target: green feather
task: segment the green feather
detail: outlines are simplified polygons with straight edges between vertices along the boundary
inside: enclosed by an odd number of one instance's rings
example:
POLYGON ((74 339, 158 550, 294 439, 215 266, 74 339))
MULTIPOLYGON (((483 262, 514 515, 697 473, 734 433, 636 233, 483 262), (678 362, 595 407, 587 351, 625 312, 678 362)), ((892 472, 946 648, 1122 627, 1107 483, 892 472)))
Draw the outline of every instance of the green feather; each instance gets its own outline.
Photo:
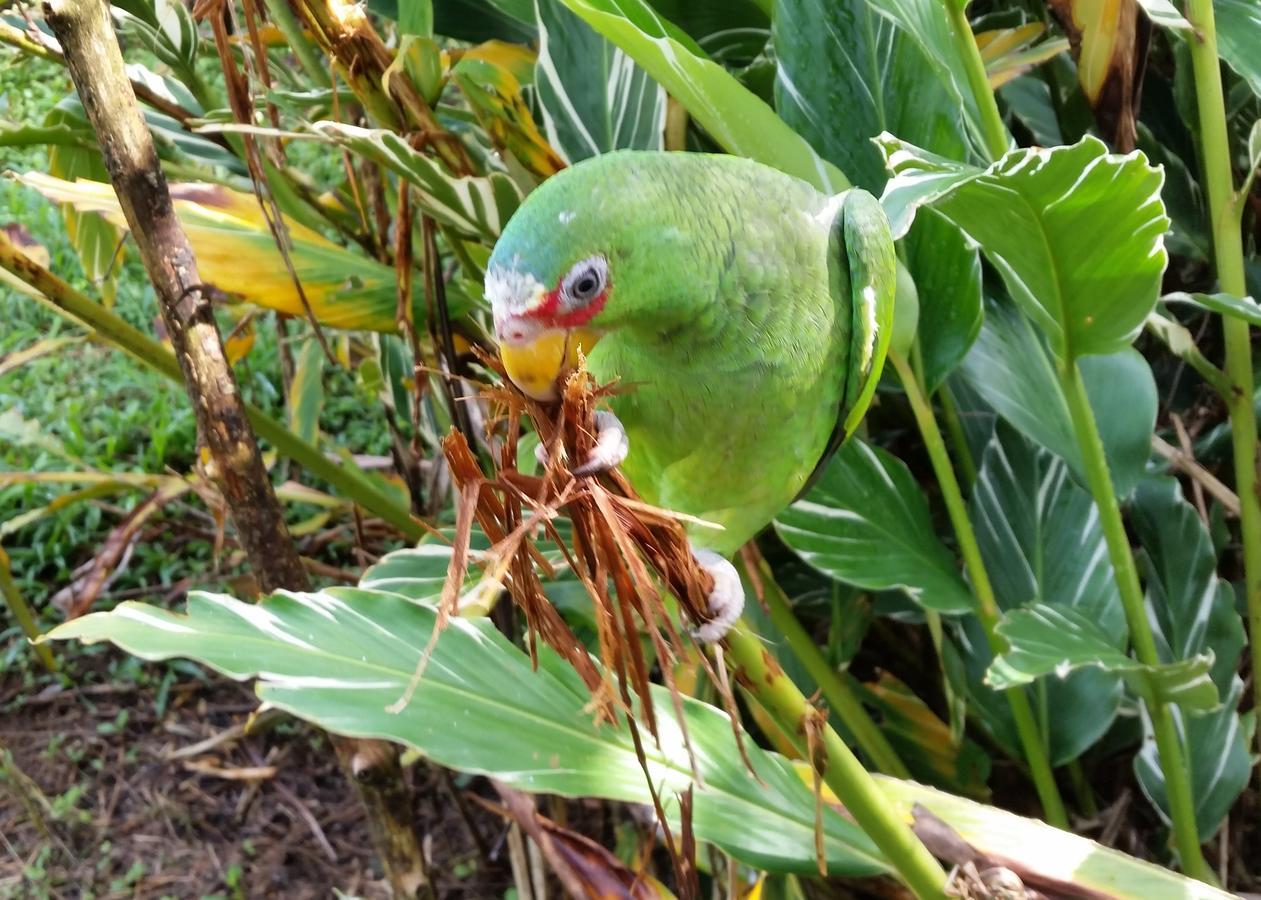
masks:
POLYGON ((894 251, 879 203, 859 190, 831 199, 796 179, 746 159, 702 154, 621 152, 594 158, 556 175, 531 194, 509 223, 492 255, 488 271, 515 269, 552 288, 574 263, 600 253, 608 260, 611 286, 606 306, 590 323, 605 333, 588 356, 588 367, 601 382, 617 379, 628 389, 609 400, 631 438, 624 471, 646 501, 717 523, 723 531, 692 527, 694 543, 731 555, 793 500, 826 453, 839 420, 849 425, 869 402, 889 340, 894 251))

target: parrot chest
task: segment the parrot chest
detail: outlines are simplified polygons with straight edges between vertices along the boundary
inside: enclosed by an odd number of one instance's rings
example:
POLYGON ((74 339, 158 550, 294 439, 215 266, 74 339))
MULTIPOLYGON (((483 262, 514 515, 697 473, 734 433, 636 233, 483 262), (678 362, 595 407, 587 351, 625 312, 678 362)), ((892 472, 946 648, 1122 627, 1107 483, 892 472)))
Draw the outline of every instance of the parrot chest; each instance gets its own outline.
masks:
POLYGON ((820 457, 835 423, 840 399, 839 361, 826 329, 808 329, 799 339, 772 346, 690 352, 684 339, 662 344, 636 342, 614 334, 606 335, 588 357, 588 366, 600 383, 619 378, 626 391, 610 398, 610 405, 627 430, 631 450, 622 468, 638 492, 651 503, 722 525, 724 530, 689 528, 697 545, 731 554, 792 501, 820 457))

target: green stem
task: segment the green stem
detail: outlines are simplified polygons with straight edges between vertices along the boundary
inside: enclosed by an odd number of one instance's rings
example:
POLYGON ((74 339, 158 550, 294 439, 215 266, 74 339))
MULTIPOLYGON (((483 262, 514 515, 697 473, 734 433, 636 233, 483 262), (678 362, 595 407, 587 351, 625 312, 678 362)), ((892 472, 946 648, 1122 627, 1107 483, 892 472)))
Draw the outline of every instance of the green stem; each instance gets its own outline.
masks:
MULTIPOLYGON (((996 630, 1001 614, 948 452, 931 407, 906 359, 891 351, 888 358, 898 373, 909 401, 940 487, 977 602, 976 612, 992 652, 997 655, 1008 650, 1006 643, 996 630)), ((1057 827, 1068 829, 1067 814, 1047 756, 1046 743, 1039 729, 1027 696, 1022 689, 1012 689, 1004 692, 1007 699, 1036 790, 1043 807, 1047 822, 1057 827)))
POLYGON ((981 117, 981 126, 987 152, 991 161, 999 159, 1008 151, 1010 144, 1008 133, 997 105, 973 31, 967 17, 965 0, 944 0, 957 54, 962 65, 981 117))
POLYGON ((948 386, 943 385, 937 395, 941 403, 947 434, 953 446, 955 459, 962 474, 964 483, 969 487, 976 482, 977 469, 970 450, 956 403, 948 386))
MULTIPOLYGON (((62 313, 93 330, 97 338, 119 349, 173 381, 182 385, 182 378, 177 360, 169 350, 26 257, 4 234, 0 231, 0 268, 13 274, 40 293, 62 313)), ((412 540, 418 540, 426 532, 406 507, 397 503, 375 485, 360 470, 332 461, 316 447, 306 442, 254 405, 246 403, 246 411, 259 437, 271 443, 280 454, 300 464, 306 470, 330 484, 339 494, 389 523, 412 540)))
POLYGON ((836 713, 878 772, 900 778, 911 778, 910 772, 886 738, 872 720, 848 684, 840 678, 801 624, 774 578, 769 566, 762 562, 758 571, 772 623, 782 633, 789 648, 821 690, 830 710, 836 713))
MULTIPOLYGON (((1088 483, 1098 510, 1116 580, 1129 628, 1131 642, 1136 656, 1143 665, 1155 666, 1161 663, 1152 629, 1147 617, 1142 589, 1128 538, 1122 518, 1097 425, 1078 366, 1072 361, 1059 363, 1059 378, 1082 455, 1088 483)), ((1212 873, 1202 854, 1197 829, 1190 775, 1171 710, 1166 703, 1149 703, 1148 707, 1165 782, 1171 820, 1183 872, 1212 883, 1212 873)))
POLYGON ((11 562, 6 552, 0 546, 0 594, 16 620, 32 644, 43 665, 51 673, 55 673, 58 668, 50 648, 45 643, 35 643, 40 636, 40 632, 37 626, 32 612, 11 574, 11 562))
MULTIPOLYGON (((1247 295, 1239 208, 1245 198, 1235 193, 1216 39, 1213 0, 1188 0, 1185 12, 1194 29, 1188 41, 1193 65, 1204 167, 1203 182, 1207 191, 1217 274, 1222 291, 1238 296, 1247 295)), ((1231 422, 1232 443, 1237 493, 1239 497, 1245 585, 1251 643, 1250 653, 1255 694, 1261 687, 1261 656, 1256 645, 1261 636, 1261 503, 1257 491, 1258 436, 1253 396, 1254 384, 1248 323, 1224 315, 1225 372, 1230 384, 1225 398, 1231 422)), ((1261 748, 1261 729, 1256 737, 1261 748)))
POLYGON ((314 45, 306 36, 291 9, 288 0, 265 0, 268 16, 285 37, 288 44, 309 79, 315 84, 322 87, 331 87, 330 69, 323 64, 319 54, 314 45))
MULTIPOLYGON (((938 863, 916 836, 835 730, 823 723, 812 764, 862 830, 870 837, 909 888, 920 898, 945 898, 946 875, 938 863)), ((813 726, 814 710, 806 698, 767 651, 759 638, 742 618, 726 636, 726 652, 736 680, 750 691, 758 702, 791 734, 808 734, 813 726)))

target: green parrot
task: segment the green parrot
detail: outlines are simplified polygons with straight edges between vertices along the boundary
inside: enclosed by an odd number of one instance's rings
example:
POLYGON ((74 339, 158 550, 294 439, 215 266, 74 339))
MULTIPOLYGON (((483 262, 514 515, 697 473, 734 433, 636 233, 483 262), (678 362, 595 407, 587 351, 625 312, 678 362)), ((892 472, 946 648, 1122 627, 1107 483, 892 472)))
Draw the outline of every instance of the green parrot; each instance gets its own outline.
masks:
POLYGON ((489 260, 484 284, 505 369, 521 390, 542 401, 556 398, 556 382, 584 352, 589 371, 602 383, 618 378, 624 387, 597 415, 598 438, 591 456, 570 469, 580 477, 618 466, 648 503, 697 517, 718 527, 689 526, 694 555, 715 577, 709 620, 696 632, 701 641, 719 640, 739 616, 745 597, 730 557, 799 495, 815 471, 856 424, 874 391, 891 333, 896 264, 888 223, 876 199, 858 189, 831 197, 782 172, 739 157, 694 153, 620 151, 588 159, 553 176, 530 194, 505 227, 489 260))

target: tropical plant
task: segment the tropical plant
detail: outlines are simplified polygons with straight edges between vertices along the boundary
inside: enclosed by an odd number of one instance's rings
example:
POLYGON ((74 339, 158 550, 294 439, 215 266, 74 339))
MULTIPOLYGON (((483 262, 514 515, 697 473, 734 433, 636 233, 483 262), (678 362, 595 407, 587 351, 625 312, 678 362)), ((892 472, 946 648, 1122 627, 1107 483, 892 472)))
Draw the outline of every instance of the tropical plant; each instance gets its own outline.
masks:
MULTIPOLYGON (((255 678, 261 700, 336 733, 397 741, 437 764, 491 777, 527 792, 654 805, 669 833, 694 835, 771 885, 808 876, 899 878, 921 896, 942 896, 946 878, 926 850, 981 882, 986 861, 1049 896, 1056 882, 1118 896, 1212 896, 1261 883, 1261 869, 1231 848, 1259 837, 1254 825, 1225 824, 1250 789, 1259 663, 1245 636, 1261 627, 1261 536, 1252 327, 1260 325, 1261 223, 1261 16, 1249 0, 985 2, 960 0, 382 0, 196 4, 127 0, 109 7, 180 220, 244 360, 259 352, 245 336, 269 318, 296 347, 283 387, 286 420, 246 409, 260 440, 297 469, 284 497, 320 508, 319 521, 381 519, 409 545, 363 572, 358 587, 275 593, 261 602, 193 592, 186 615, 132 602, 59 625, 50 638, 109 641, 145 659, 192 658, 235 679, 255 678), (856 185, 879 196, 898 243, 899 279, 890 361, 865 426, 744 556, 756 630, 730 642, 744 716, 717 666, 661 665, 643 745, 631 713, 597 723, 571 654, 517 647, 481 616, 524 575, 476 528, 445 438, 461 433, 486 474, 506 468, 480 387, 497 381, 480 283, 493 242, 531 189, 569 164, 616 149, 715 151, 750 157, 834 193, 856 185), (320 428, 326 372, 347 369, 388 422, 395 478, 362 471, 342 437, 320 428), (1156 816, 1135 815, 1137 860, 1070 834, 1133 785, 1156 816), (925 809, 971 848, 961 858, 916 811, 925 809), (467 616, 443 628, 452 598, 467 616)), ((177 356, 112 310, 116 250, 128 227, 84 106, 69 95, 44 122, 0 122, 0 145, 47 145, 48 170, 15 173, 18 183, 58 203, 95 298, 50 273, 28 246, 0 234, 0 269, 95 340, 178 381, 177 356)), ((111 492, 148 491, 150 512, 185 492, 214 495, 203 474, 75 472, 69 459, 60 478, 80 486, 56 507, 111 492)), ((599 656, 597 615, 565 548, 545 543, 534 551, 543 589, 570 628, 599 656)), ((0 20, 0 40, 15 52, 62 63, 67 55, 32 9, 0 20)), ((0 554, 0 589, 30 636, 39 631, 0 554)), ((55 508, 0 525, 3 541, 55 508)), ((0 362, 0 371, 63 346, 53 343, 0 362)), ((35 440, 31 424, 0 417, 0 429, 35 440)), ((521 471, 532 469, 532 433, 517 447, 521 471)), ((53 478, 52 474, 0 473, 0 484, 53 478)))

